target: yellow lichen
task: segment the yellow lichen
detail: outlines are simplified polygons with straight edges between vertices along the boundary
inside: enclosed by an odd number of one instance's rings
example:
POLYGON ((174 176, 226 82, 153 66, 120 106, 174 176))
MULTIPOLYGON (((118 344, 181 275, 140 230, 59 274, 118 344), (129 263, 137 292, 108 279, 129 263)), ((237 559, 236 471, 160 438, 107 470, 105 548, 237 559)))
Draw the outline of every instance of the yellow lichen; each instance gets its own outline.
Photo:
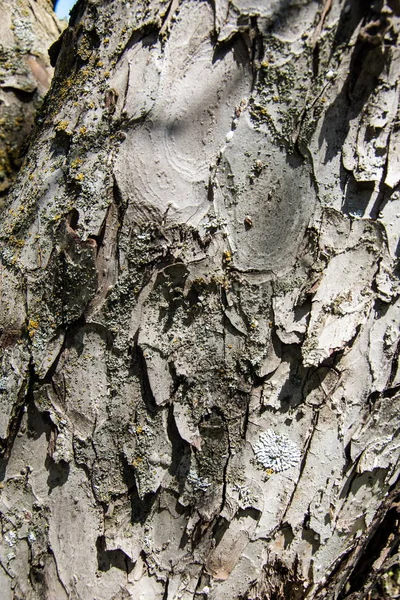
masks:
POLYGON ((257 110, 262 116, 268 116, 268 111, 265 107, 259 106, 258 105, 257 110))
POLYGON ((25 240, 16 238, 15 236, 10 236, 9 241, 10 243, 19 248, 21 248, 24 246, 25 242, 25 240))
POLYGON ((75 169, 82 165, 83 161, 83 160, 79 158, 75 158, 77 159, 72 160, 70 165, 72 169, 75 169))
POLYGON ((28 326, 28 333, 31 338, 33 338, 39 327, 39 325, 38 321, 33 319, 29 319, 28 326))
POLYGON ((69 124, 70 123, 66 120, 62 120, 57 123, 55 128, 56 128, 57 131, 65 131, 67 128, 69 124))

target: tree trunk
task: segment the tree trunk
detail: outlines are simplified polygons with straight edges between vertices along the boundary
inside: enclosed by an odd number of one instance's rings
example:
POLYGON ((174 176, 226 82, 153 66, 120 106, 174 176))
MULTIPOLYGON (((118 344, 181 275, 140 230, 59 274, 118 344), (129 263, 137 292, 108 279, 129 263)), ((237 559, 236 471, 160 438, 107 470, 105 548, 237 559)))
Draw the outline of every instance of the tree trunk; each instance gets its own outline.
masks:
POLYGON ((3 205, 5 196, 19 169, 21 148, 25 143, 32 126, 35 113, 49 87, 53 69, 51 68, 47 50, 50 44, 54 43, 62 30, 62 25, 53 14, 50 0, 20 0, 14 3, 6 0, 0 0, 1 19, 0 24, 0 210, 3 205))
POLYGON ((1 215, 1 306, 0 434, 2 449, 0 584, 3 600, 105 600, 387 598, 398 595, 399 410, 400 370, 398 364, 399 291, 397 254, 400 215, 399 172, 398 46, 399 3, 352 0, 244 2, 180 0, 147 3, 82 0, 74 7, 69 27, 50 51, 56 71, 23 166, 1 215))

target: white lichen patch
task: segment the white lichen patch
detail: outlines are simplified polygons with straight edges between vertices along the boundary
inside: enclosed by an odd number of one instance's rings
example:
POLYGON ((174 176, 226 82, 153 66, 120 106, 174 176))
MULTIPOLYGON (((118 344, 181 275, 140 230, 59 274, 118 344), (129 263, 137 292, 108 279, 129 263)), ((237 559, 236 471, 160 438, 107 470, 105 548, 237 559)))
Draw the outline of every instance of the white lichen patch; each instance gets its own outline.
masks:
POLYGON ((300 452, 295 443, 284 435, 276 434, 273 430, 268 430, 260 434, 259 441, 255 444, 254 449, 257 461, 263 465, 266 469, 270 469, 275 472, 280 472, 297 465, 300 459, 300 452))
POLYGON ((30 543, 34 543, 36 541, 36 537, 34 532, 32 531, 31 530, 28 534, 28 539, 30 543))
POLYGON ((11 530, 7 532, 6 532, 4 536, 4 540, 7 544, 8 546, 12 547, 16 545, 17 541, 17 534, 15 531, 11 530))
POLYGON ((191 469, 188 474, 187 479, 187 483, 192 487, 195 492, 200 491, 206 492, 211 485, 208 479, 199 477, 195 469, 191 469))

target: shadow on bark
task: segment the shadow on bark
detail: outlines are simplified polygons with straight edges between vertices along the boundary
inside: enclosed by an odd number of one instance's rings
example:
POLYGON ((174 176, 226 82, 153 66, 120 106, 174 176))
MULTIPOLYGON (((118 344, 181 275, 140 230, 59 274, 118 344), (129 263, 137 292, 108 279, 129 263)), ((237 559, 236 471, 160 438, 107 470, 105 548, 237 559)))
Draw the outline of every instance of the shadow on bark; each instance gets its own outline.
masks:
POLYGON ((103 535, 97 538, 96 544, 98 567, 99 570, 104 572, 109 570, 113 567, 125 572, 128 574, 132 571, 134 564, 126 554, 121 549, 111 550, 107 550, 105 538, 103 535))
POLYGON ((147 520, 158 496, 157 491, 156 493, 150 492, 146 494, 141 498, 139 494, 135 476, 135 468, 129 464, 125 456, 121 455, 121 463, 124 481, 128 489, 128 494, 130 498, 131 506, 131 524, 143 523, 147 520))
POLYGON ((70 468, 70 464, 62 460, 56 464, 50 457, 47 457, 45 463, 46 469, 48 470, 49 474, 47 479, 47 483, 49 487, 49 496, 56 487, 63 486, 67 481, 69 476, 70 468))
MULTIPOLYGON (((378 21, 376 34, 371 28, 366 35, 360 33, 355 44, 347 77, 340 92, 327 111, 324 119, 319 137, 319 146, 326 142, 325 163, 331 161, 342 149, 349 131, 350 122, 356 118, 366 105, 370 96, 376 87, 377 82, 388 61, 388 49, 375 41, 374 35, 378 36, 380 27, 384 28, 386 23, 384 18, 380 14, 380 6, 372 9, 369 3, 357 0, 350 3, 350 11, 343 11, 341 16, 332 50, 332 54, 341 46, 347 45, 361 20, 364 19, 364 29, 378 21)), ((349 185, 344 211, 365 209, 370 192, 367 188, 366 196, 358 190, 355 194, 360 194, 360 204, 354 197, 354 185, 349 185)))

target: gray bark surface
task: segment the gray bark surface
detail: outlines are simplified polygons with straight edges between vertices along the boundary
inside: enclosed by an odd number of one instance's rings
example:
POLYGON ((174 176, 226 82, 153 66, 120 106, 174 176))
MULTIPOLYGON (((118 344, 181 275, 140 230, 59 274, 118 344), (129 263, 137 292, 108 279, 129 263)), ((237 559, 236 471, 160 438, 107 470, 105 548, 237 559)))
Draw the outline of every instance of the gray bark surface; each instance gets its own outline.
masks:
POLYGON ((17 173, 21 164, 21 147, 25 144, 33 123, 35 113, 49 88, 53 71, 51 67, 47 51, 50 45, 56 41, 62 30, 62 24, 55 18, 50 0, 20 0, 16 2, 0 0, 0 25, 0 208, 3 204, 5 196, 17 173))
POLYGON ((400 213, 399 172, 399 3, 244 0, 120 2, 82 0, 74 7, 69 27, 50 51, 56 69, 25 163, 1 213, 0 388, 1 495, 0 586, 3 600, 106 600, 384 598, 398 594, 398 514, 400 369, 398 362, 399 299, 398 240, 400 213))

